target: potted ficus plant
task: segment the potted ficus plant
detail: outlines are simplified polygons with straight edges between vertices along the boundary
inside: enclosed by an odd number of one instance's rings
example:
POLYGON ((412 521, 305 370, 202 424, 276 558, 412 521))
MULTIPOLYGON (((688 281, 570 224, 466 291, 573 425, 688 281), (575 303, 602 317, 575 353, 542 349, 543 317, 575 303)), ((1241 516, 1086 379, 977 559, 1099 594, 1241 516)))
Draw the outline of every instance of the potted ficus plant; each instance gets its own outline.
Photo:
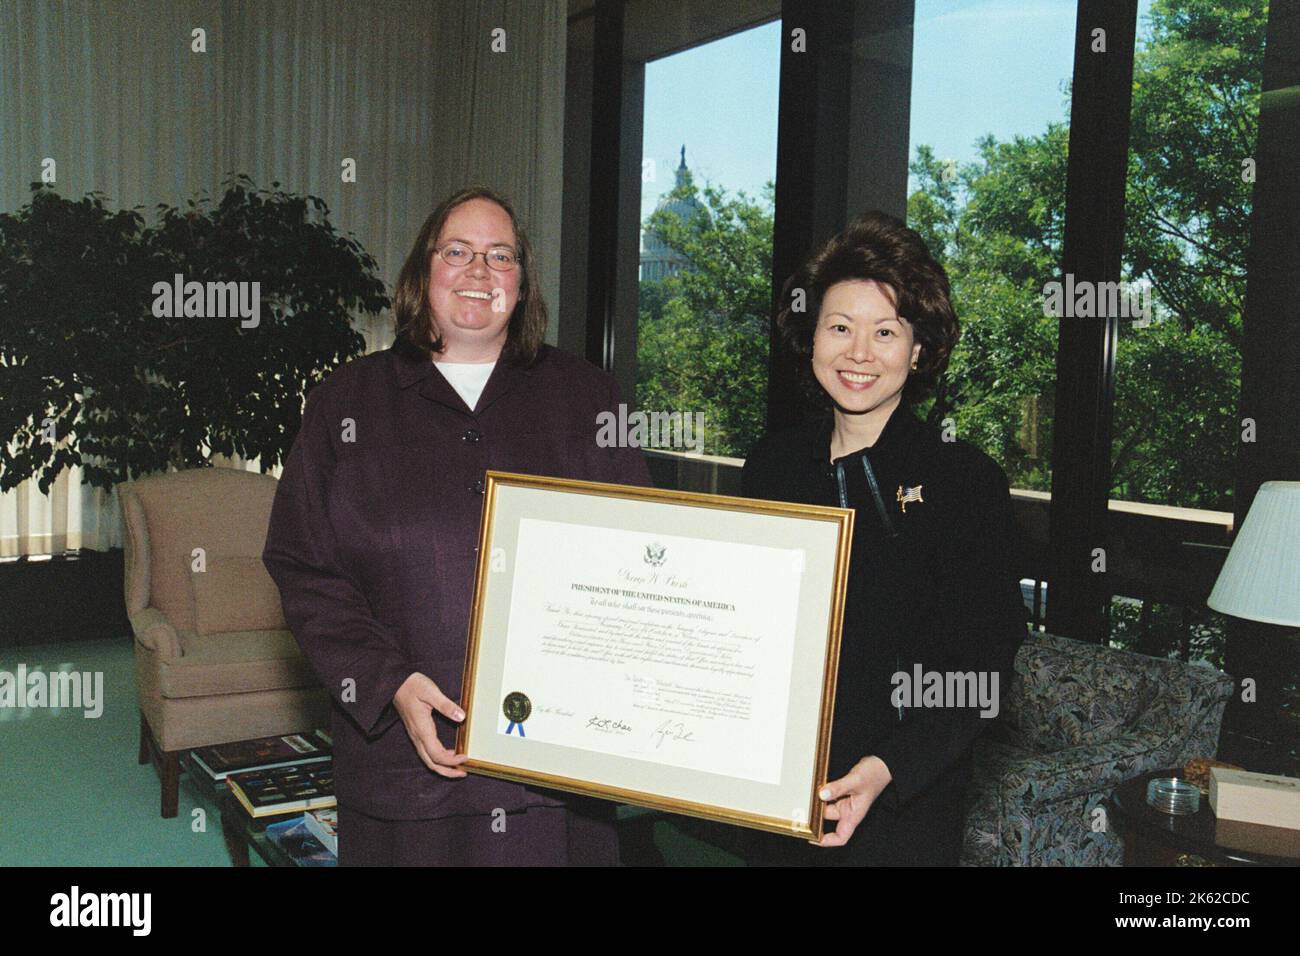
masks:
POLYGON ((87 483, 107 489, 121 481, 166 469, 202 467, 215 452, 259 459, 264 470, 283 462, 297 430, 305 391, 365 347, 352 319, 379 313, 390 305, 376 262, 354 239, 335 232, 322 199, 288 193, 275 182, 270 190, 256 188, 246 175, 228 178, 220 201, 192 200, 182 209, 159 203, 156 224, 148 225, 137 209, 111 211, 98 193, 71 201, 36 183, 31 201, 15 213, 0 214, 0 438, 6 447, 0 465, 0 491, 35 476, 45 492, 64 468, 82 464, 87 483))

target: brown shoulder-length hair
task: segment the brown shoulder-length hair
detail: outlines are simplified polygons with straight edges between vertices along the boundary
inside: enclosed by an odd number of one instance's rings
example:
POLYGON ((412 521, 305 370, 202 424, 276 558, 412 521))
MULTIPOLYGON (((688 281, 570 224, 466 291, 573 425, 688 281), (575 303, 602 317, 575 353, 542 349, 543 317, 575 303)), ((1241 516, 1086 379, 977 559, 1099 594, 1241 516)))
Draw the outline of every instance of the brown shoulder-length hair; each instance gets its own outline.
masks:
POLYGON ((445 343, 436 328, 429 302, 429 285, 432 260, 440 233, 451 212, 463 203, 476 199, 486 199, 496 204, 510 217, 521 272, 518 301, 508 323, 507 340, 502 352, 502 359, 527 366, 535 361, 541 349, 548 320, 548 311, 543 297, 531 246, 511 203, 505 197, 487 186, 470 186, 454 193, 443 200, 426 219, 399 274, 394 297, 395 335, 398 340, 424 353, 430 358, 444 349, 445 343))
POLYGON ((904 400, 913 404, 929 396, 948 364, 949 357, 960 336, 959 324, 950 300, 950 285, 946 273, 931 255, 920 235, 891 214, 872 210, 852 221, 844 231, 827 241, 784 285, 776 319, 779 339, 805 393, 815 406, 826 407, 830 400, 812 372, 813 339, 824 295, 835 283, 848 280, 873 280, 890 289, 898 315, 907 320, 921 349, 916 369, 909 375, 903 391, 904 400))

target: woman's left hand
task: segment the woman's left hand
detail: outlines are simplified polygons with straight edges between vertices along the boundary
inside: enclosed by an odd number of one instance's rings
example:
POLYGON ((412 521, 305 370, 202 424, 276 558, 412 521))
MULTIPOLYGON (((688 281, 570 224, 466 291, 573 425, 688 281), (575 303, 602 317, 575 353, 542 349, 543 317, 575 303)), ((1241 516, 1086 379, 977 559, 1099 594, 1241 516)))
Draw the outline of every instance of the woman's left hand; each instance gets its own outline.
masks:
POLYGON ((837 821, 835 831, 824 833, 819 845, 825 847, 842 846, 846 844, 877 798, 893 778, 885 762, 875 756, 868 756, 859 761, 848 774, 837 780, 828 783, 819 792, 819 796, 826 804, 825 819, 837 821))

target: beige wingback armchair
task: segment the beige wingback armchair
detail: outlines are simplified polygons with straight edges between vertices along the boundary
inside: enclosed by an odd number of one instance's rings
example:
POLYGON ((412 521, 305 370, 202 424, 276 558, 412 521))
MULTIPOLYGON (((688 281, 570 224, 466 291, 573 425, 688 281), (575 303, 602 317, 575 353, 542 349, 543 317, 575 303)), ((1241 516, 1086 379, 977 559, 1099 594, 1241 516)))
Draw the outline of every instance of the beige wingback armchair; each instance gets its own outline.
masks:
POLYGON ((277 482, 273 477, 225 468, 207 468, 149 477, 119 487, 124 532, 126 605, 133 628, 140 721, 139 764, 155 761, 162 779, 161 816, 175 817, 178 809, 179 755, 192 748, 328 726, 329 702, 285 624, 276 587, 260 562, 277 482))

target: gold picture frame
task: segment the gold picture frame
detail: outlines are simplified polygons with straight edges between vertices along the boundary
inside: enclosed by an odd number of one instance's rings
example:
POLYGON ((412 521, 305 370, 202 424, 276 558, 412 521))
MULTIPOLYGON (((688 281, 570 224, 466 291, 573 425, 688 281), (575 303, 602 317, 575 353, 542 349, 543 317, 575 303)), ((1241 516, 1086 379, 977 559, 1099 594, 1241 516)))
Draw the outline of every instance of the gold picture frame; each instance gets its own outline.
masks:
POLYGON ((823 834, 823 804, 816 792, 826 779, 853 521, 851 509, 487 471, 461 701, 467 717, 458 729, 456 751, 469 756, 462 768, 473 773, 817 841, 823 834), (600 655, 624 653, 588 642, 555 645, 556 629, 588 634, 611 619, 610 613, 551 600, 576 593, 570 600, 595 605, 621 602, 618 639, 643 631, 697 634, 691 641, 647 639, 648 654, 671 657, 697 645, 715 659, 608 663, 600 655), (635 723, 655 719, 639 712, 677 708, 649 737, 632 736, 631 718, 582 717, 554 703, 572 694, 592 696, 593 681, 562 683, 561 673, 612 673, 622 668, 620 679, 598 685, 637 700, 635 723), (752 631, 723 633, 711 618, 794 622, 774 637, 752 631), (526 735, 524 722, 534 715, 530 698, 508 681, 524 684, 548 673, 552 690, 526 735), (584 540, 619 554, 644 541, 644 570, 597 557, 598 548, 575 551, 584 540), (596 569, 627 587, 565 583, 569 567, 596 569), (630 672, 659 672, 719 683, 720 689, 682 685, 630 672), (700 580, 731 601, 704 601, 687 597, 700 580), (749 686, 788 687, 787 700, 735 691, 749 686), (692 573, 659 574, 669 549, 692 573), (747 567, 720 571, 711 556, 745 556, 747 567), (707 764, 707 769, 667 761, 660 752, 666 741, 679 760, 707 764), (711 625, 659 621, 659 614, 706 619, 711 625), (567 563, 550 559, 557 541, 570 550, 567 563), (561 583, 543 600, 536 597, 549 577, 561 583), (778 746, 739 748, 748 735, 778 746), (769 583, 750 593, 737 575, 769 583), (575 608, 584 621, 555 616, 575 608), (691 729, 672 715, 691 713, 691 729), (510 634, 526 634, 510 652, 510 634), (539 725, 559 736, 538 738, 539 725), (703 739, 695 740, 697 721, 703 721, 703 739), (571 744, 578 733, 592 746, 571 744), (780 570, 793 555, 792 574, 780 570), (720 673, 705 677, 706 664, 720 673))

